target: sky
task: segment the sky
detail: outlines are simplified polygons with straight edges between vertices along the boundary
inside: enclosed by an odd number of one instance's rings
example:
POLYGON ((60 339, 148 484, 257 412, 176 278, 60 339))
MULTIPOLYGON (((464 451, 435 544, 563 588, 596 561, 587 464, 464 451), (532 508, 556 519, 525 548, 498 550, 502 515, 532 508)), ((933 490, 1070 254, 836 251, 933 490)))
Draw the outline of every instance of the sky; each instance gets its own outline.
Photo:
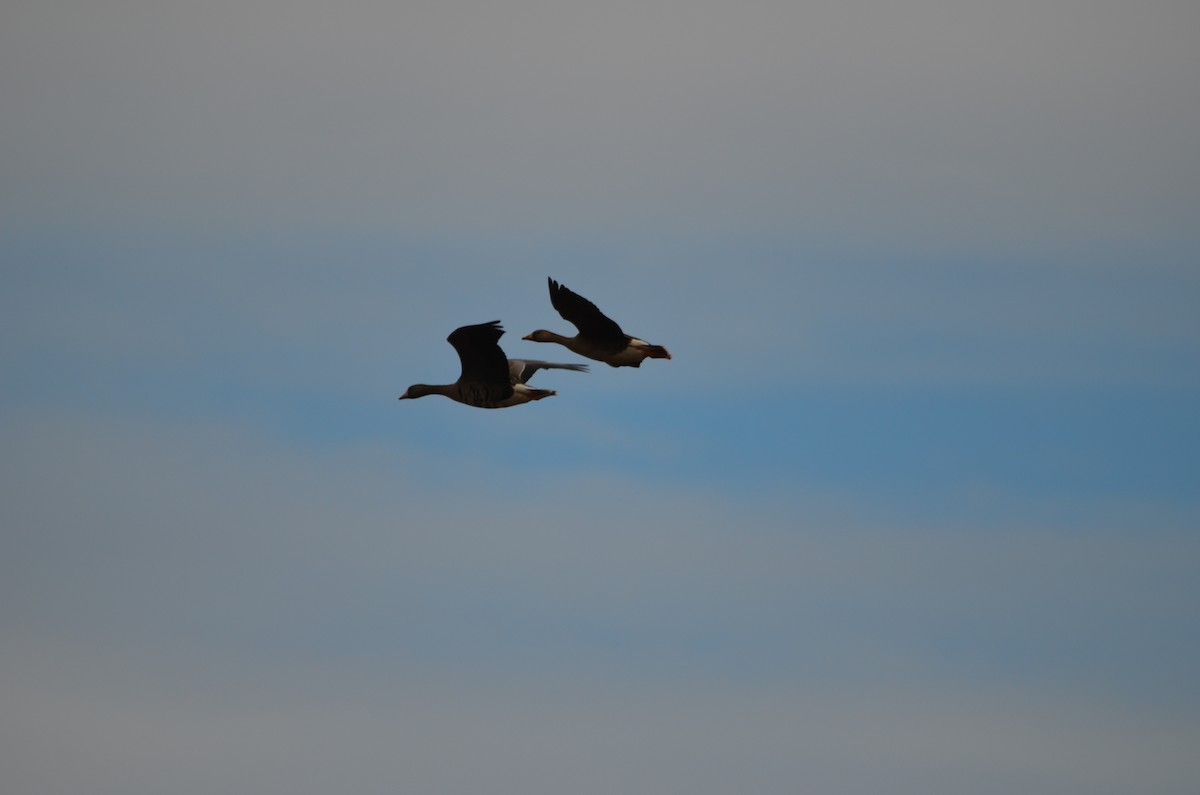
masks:
POLYGON ((1173 0, 695 2, 9 0, 0 14, 0 786, 19 795, 426 793, 816 793, 820 795, 1195 792, 1200 770, 1200 242, 1200 5, 1173 0), (457 326, 502 319, 508 356, 579 362, 566 348, 521 340, 536 328, 570 332, 547 300, 547 276, 591 299, 632 334, 669 347, 674 357, 633 368, 538 372, 533 383, 559 393, 533 404, 486 412, 439 398, 396 402, 409 384, 453 382, 459 364, 445 337, 457 326))

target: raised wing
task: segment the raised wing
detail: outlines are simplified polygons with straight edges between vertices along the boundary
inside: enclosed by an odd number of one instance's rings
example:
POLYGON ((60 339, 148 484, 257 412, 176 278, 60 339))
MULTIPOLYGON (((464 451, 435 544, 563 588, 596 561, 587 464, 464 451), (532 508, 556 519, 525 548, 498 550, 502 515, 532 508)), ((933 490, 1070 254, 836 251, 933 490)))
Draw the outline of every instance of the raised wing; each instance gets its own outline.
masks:
POLYGON ((488 323, 459 327, 446 339, 458 353, 462 368, 459 383, 468 383, 492 385, 503 388, 496 391, 505 393, 500 399, 511 395, 508 360, 497 342, 504 332, 498 320, 488 323))
POLYGON ((552 279, 548 279, 549 289, 552 305, 564 319, 576 326, 582 336, 601 342, 625 343, 627 336, 616 322, 604 315, 592 302, 561 285, 552 279))

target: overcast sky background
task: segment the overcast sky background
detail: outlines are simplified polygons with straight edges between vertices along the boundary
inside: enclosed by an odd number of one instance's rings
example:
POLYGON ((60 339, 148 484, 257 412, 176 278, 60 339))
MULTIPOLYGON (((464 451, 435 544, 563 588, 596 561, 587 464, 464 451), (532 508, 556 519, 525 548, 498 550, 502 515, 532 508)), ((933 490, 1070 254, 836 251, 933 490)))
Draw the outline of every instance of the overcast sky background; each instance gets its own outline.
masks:
POLYGON ((8 0, 0 23, 0 788, 23 795, 426 793, 544 795, 603 793, 1190 793, 1200 775, 1200 49, 1200 5, 1182 0, 993 2, 414 2, 278 0, 8 0), (502 411, 479 411, 436 397, 397 403, 408 384, 454 381, 459 364, 445 337, 458 325, 502 319, 508 355, 577 361, 565 348, 521 341, 534 328, 568 329, 547 301, 552 275, 676 358, 633 369, 538 373, 558 397, 502 411))

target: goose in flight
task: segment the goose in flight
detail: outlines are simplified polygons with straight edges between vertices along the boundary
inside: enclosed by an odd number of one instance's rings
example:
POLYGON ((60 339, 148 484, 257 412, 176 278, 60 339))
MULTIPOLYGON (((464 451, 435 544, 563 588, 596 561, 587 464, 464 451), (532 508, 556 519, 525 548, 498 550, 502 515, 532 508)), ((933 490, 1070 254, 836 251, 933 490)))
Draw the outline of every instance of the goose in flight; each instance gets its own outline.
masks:
POLYGON ((551 342, 561 344, 577 354, 617 367, 625 366, 639 367, 645 358, 672 359, 666 348, 626 334, 617 323, 602 313, 593 303, 552 279, 548 279, 551 302, 560 315, 579 330, 575 337, 566 337, 547 330, 536 330, 522 339, 538 342, 551 342))
POLYGON ((464 404, 481 408, 503 408, 541 399, 557 394, 555 390, 541 389, 528 386, 526 382, 538 369, 562 369, 586 371, 586 365, 562 364, 529 360, 508 360, 497 342, 504 332, 498 320, 487 323, 460 327, 450 334, 447 340, 457 351, 461 364, 461 375, 455 383, 444 385, 413 384, 398 399, 414 399, 433 394, 443 395, 464 404))

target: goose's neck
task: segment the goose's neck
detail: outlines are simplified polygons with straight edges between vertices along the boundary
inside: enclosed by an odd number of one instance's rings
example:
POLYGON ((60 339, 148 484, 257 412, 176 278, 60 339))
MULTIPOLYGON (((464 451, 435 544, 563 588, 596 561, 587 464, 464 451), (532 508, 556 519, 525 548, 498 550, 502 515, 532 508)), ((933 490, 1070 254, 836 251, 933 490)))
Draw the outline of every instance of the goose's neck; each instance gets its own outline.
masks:
POLYGON ((457 392, 457 385, 452 384, 448 385, 438 385, 414 384, 408 388, 404 397, 413 399, 423 397, 427 395, 440 395, 453 398, 457 392))
POLYGON ((575 339, 573 338, 564 336, 552 331, 542 329, 538 330, 523 338, 523 339, 537 342, 552 343, 556 343, 567 346, 575 339))

